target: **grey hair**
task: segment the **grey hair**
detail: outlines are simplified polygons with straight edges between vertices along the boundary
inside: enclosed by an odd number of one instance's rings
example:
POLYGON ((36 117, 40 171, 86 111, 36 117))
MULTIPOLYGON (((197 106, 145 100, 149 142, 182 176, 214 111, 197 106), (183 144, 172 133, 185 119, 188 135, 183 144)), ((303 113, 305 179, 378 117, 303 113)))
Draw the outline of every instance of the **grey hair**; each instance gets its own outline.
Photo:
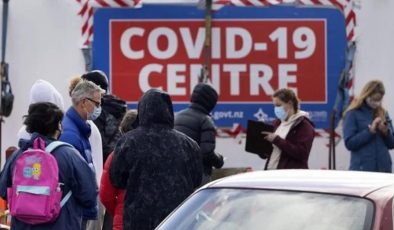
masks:
POLYGON ((106 92, 97 85, 90 81, 84 80, 82 80, 77 84, 71 93, 72 104, 75 106, 81 101, 85 98, 93 98, 95 93, 98 92, 102 94, 106 92))

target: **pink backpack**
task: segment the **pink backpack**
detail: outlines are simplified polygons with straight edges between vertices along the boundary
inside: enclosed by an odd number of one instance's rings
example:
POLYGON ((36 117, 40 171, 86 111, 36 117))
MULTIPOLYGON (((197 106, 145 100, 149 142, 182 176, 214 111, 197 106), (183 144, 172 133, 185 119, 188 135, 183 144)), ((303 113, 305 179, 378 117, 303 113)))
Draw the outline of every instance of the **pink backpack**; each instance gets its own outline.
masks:
POLYGON ((45 149, 45 143, 43 139, 39 137, 34 140, 33 148, 25 150, 17 159, 14 166, 12 178, 12 187, 7 189, 9 206, 11 215, 21 221, 32 225, 55 221, 58 216, 62 207, 71 196, 71 190, 61 201, 62 193, 59 181, 59 170, 57 162, 55 158, 50 152, 62 145, 68 145, 67 143, 56 141, 52 142, 45 149))

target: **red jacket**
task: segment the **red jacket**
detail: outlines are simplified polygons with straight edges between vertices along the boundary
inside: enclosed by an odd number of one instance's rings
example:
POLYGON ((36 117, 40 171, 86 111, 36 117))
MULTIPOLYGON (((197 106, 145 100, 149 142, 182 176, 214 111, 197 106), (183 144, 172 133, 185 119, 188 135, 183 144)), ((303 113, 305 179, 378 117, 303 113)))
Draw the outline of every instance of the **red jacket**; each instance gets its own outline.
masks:
MULTIPOLYGON (((274 139, 272 143, 282 150, 277 169, 308 169, 308 161, 310 152, 315 135, 313 123, 309 119, 305 117, 299 117, 294 123, 290 129, 285 139, 278 136, 274 139)), ((275 120, 274 124, 275 130, 280 124, 280 120, 275 120)), ((269 161, 269 157, 266 163, 266 168, 269 161)))
POLYGON ((103 172, 101 180, 99 195, 102 203, 106 209, 113 218, 113 230, 123 230, 123 205, 125 190, 121 190, 117 189, 111 184, 109 176, 109 171, 111 163, 113 156, 112 152, 108 157, 105 163, 103 172))

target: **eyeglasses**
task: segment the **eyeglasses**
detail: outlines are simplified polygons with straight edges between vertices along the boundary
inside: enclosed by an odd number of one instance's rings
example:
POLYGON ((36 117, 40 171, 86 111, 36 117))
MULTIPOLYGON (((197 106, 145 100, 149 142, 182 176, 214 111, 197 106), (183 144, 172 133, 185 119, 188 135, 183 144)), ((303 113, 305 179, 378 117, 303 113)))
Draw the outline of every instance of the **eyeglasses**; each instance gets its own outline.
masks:
POLYGON ((100 107, 101 106, 101 102, 98 102, 92 99, 87 97, 86 99, 87 99, 95 104, 95 107, 100 107))

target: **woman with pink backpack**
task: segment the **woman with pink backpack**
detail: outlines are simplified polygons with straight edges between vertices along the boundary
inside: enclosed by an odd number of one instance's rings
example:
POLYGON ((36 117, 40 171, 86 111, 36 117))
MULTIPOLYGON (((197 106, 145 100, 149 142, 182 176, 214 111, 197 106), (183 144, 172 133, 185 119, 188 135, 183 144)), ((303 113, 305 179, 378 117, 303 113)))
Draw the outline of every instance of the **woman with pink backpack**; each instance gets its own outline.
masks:
POLYGON ((82 212, 82 207, 90 207, 96 204, 96 199, 98 191, 94 175, 88 165, 73 146, 57 141, 62 130, 61 123, 64 113, 55 105, 48 102, 41 102, 29 105, 28 114, 25 118, 26 131, 32 134, 30 141, 26 141, 11 157, 7 162, 0 176, 0 196, 8 201, 12 217, 11 229, 36 229, 77 230, 81 228, 82 212), (47 176, 53 173, 51 177, 47 176))

